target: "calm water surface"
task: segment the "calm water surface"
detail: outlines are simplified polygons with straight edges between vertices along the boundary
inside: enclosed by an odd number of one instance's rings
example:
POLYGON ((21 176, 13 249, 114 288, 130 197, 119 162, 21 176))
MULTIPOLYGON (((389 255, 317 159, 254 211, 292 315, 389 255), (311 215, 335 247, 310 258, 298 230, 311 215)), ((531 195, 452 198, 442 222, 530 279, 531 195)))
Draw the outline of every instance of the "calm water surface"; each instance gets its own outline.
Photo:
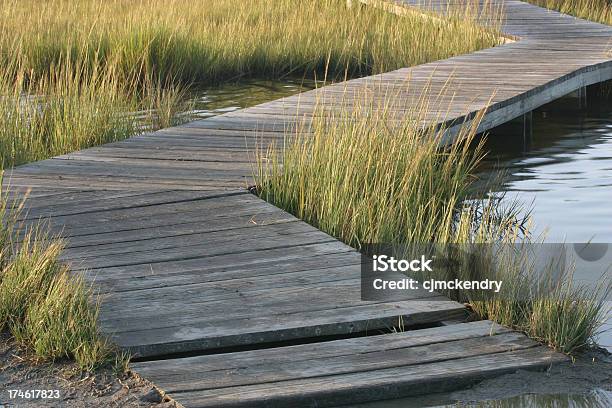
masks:
POLYGON ((522 133, 522 121, 518 120, 490 131, 487 146, 490 152, 485 161, 484 177, 491 177, 500 171, 507 174, 505 182, 494 186, 498 192, 506 192, 508 200, 515 198, 531 208, 534 222, 534 235, 544 234, 547 242, 589 242, 612 243, 612 103, 604 98, 592 99, 586 110, 578 110, 576 98, 565 97, 533 112, 533 135, 524 139, 522 133))
POLYGON ((233 84, 226 84, 218 87, 201 90, 196 90, 192 92, 192 101, 194 104, 194 110, 188 113, 198 119, 206 118, 241 109, 313 89, 322 83, 306 79, 286 79, 281 81, 259 80, 251 80, 233 84))
MULTIPOLYGON (((544 238, 548 242, 594 242, 611 244, 608 251, 612 251, 612 96, 601 96, 593 89, 585 109, 580 109, 576 98, 568 96, 540 108, 532 113, 533 129, 531 137, 523 137, 522 120, 517 120, 492 130, 487 139, 488 154, 481 173, 482 178, 494 178, 502 172, 504 183, 493 184, 494 192, 506 194, 505 200, 517 200, 530 208, 533 220, 533 234, 544 238)), ((598 343, 612 352, 612 315, 604 325, 598 343)))

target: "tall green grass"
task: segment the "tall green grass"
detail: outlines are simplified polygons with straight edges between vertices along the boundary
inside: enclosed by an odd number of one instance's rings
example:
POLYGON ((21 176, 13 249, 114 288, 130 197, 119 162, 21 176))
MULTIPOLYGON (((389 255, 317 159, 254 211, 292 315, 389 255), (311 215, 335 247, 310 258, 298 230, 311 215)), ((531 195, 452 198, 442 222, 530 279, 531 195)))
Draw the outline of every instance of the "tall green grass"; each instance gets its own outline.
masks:
POLYGON ((563 353, 572 354, 593 344, 602 324, 606 320, 610 310, 605 301, 611 291, 610 270, 602 270, 602 281, 596 285, 585 285, 574 279, 575 265, 559 253, 553 254, 545 243, 525 237, 515 238, 511 236, 491 236, 482 244, 462 243, 454 248, 448 259, 452 260, 453 269, 434 273, 437 279, 450 279, 473 280, 494 279, 502 282, 502 290, 496 294, 486 291, 455 291, 446 294, 468 305, 481 318, 489 319, 525 332, 531 337, 563 353), (548 252, 550 256, 545 265, 537 265, 536 258, 548 252))
POLYGON ((43 223, 29 228, 24 226, 18 220, 22 214, 21 201, 12 201, 7 198, 6 193, 1 193, 0 204, 0 330, 8 330, 17 342, 36 358, 43 360, 53 360, 61 358, 73 358, 81 369, 91 369, 106 361, 111 354, 112 348, 100 334, 97 327, 98 304, 90 286, 78 275, 71 274, 66 266, 58 260, 64 244, 62 240, 49 234, 43 223))
POLYGON ((274 79, 286 76, 315 77, 326 73, 330 79, 371 74, 448 57, 495 45, 499 42, 495 30, 478 28, 474 13, 468 9, 454 13, 447 19, 428 19, 412 11, 401 17, 372 7, 347 8, 344 0, 294 0, 256 1, 230 0, 171 1, 85 0, 68 1, 0 0, 0 159, 7 165, 14 165, 125 138, 142 131, 143 120, 147 129, 156 129, 180 122, 188 87, 214 84, 246 77, 274 79))
POLYGON ((529 2, 542 7, 559 11, 563 13, 605 24, 612 25, 612 3, 608 0, 528 0, 529 2))
POLYGON ((388 102, 383 106, 358 107, 338 113, 322 112, 313 121, 288 134, 282 146, 272 145, 257 152, 257 193, 264 199, 358 249, 367 243, 406 244, 434 244, 472 246, 481 260, 476 266, 471 255, 452 272, 452 279, 499 279, 504 281, 503 292, 494 296, 475 296, 469 291, 453 291, 445 294, 456 300, 469 303, 477 315, 521 330, 563 352, 570 353, 590 344, 601 322, 604 305, 595 295, 571 284, 571 278, 565 269, 554 271, 560 275, 554 284, 535 290, 546 275, 531 273, 520 267, 520 253, 503 259, 487 255, 490 244, 512 245, 530 240, 525 230, 524 210, 514 203, 504 205, 492 198, 475 203, 470 200, 476 177, 476 168, 484 156, 483 139, 476 141, 476 132, 482 113, 458 132, 456 144, 445 147, 446 131, 435 126, 436 120, 428 119, 428 105, 418 104, 402 118, 392 115, 393 105, 388 102))

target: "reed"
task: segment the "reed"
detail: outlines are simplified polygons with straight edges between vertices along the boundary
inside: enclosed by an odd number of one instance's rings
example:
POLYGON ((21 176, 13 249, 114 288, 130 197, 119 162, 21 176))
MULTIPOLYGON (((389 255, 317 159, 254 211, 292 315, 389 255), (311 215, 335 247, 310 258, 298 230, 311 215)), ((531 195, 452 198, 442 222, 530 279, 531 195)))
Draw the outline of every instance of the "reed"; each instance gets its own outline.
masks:
POLYGON ((276 78, 292 74, 299 76, 321 74, 326 70, 330 77, 339 77, 372 74, 440 59, 496 45, 499 41, 494 29, 484 30, 476 24, 477 14, 472 8, 459 9, 446 19, 429 19, 416 12, 410 12, 401 17, 373 7, 346 7, 346 0, 277 0, 273 1, 209 0, 192 1, 178 0, 104 1, 100 0, 54 1, 2 0, 2 17, 0 27, 0 67, 15 58, 34 73, 41 74, 63 59, 68 51, 86 66, 104 66, 109 63, 127 77, 144 77, 151 73, 164 80, 172 79, 184 84, 194 82, 206 85, 225 80, 248 76, 276 78), (7 50, 18 50, 16 54, 7 50))
MULTIPOLYGON (((317 115, 310 132, 299 132, 286 142, 289 147, 277 151, 276 146, 265 152, 259 152, 257 183, 262 198, 288 211, 358 249, 362 243, 391 242, 446 242, 451 240, 454 233, 454 210, 467 197, 469 182, 481 151, 472 154, 468 149, 475 133, 466 128, 461 135, 463 142, 457 143, 444 150, 439 149, 443 133, 430 126, 422 132, 418 117, 401 123, 398 128, 388 127, 386 113, 378 114, 357 109, 346 114, 317 115)), ((416 114, 426 115, 424 110, 416 114)))
POLYGON ((503 282, 501 291, 497 294, 482 291, 474 292, 453 293, 455 299, 467 303, 477 316, 495 321, 503 325, 523 331, 528 335, 558 351, 568 354, 573 354, 593 345, 603 323, 611 311, 605 302, 612 288, 609 270, 603 271, 601 283, 594 285, 585 285, 574 279, 575 263, 560 262, 566 258, 560 254, 551 254, 547 265, 536 265, 535 258, 551 249, 544 243, 523 238, 519 241, 511 240, 495 244, 479 245, 476 250, 468 251, 470 258, 468 262, 458 263, 460 266, 452 272, 452 277, 472 279, 494 279, 503 282), (474 254, 481 259, 474 263, 474 254))
POLYGON ((533 4, 550 9, 559 11, 563 13, 605 24, 612 25, 612 3, 607 0, 528 0, 533 4))
POLYGON ((181 98, 182 90, 175 86, 160 86, 148 78, 142 87, 132 82, 124 82, 109 65, 104 71, 96 67, 86 67, 80 59, 74 62, 68 58, 51 67, 46 75, 34 79, 31 72, 16 64, 7 67, 0 74, 0 160, 8 167, 122 139, 143 131, 171 125, 181 120, 175 113, 185 103, 181 98), (144 113, 136 118, 139 111, 144 113))
POLYGON ((23 201, 9 199, 7 192, 1 192, 0 200, 0 330, 8 330, 19 344, 38 360, 73 359, 82 370, 90 370, 110 360, 114 353, 111 346, 100 334, 97 326, 98 302, 91 288, 80 275, 70 273, 69 268, 58 260, 64 245, 62 240, 50 234, 45 224, 41 223, 26 228, 19 220, 23 214, 23 201))

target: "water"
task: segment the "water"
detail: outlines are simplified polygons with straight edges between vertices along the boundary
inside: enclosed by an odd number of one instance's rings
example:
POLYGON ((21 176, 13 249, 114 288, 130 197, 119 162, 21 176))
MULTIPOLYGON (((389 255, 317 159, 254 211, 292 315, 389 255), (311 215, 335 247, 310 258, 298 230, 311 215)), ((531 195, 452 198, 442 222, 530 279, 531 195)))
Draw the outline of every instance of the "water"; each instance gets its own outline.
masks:
POLYGON ((533 136, 523 140, 521 119, 499 127, 491 131, 487 144, 490 153, 486 158, 482 176, 492 177, 499 171, 507 173, 504 184, 494 186, 497 192, 506 192, 507 199, 515 198, 531 208, 534 222, 534 236, 544 234, 547 242, 589 242, 612 243, 612 104, 604 99, 594 99, 586 110, 578 110, 576 99, 566 97, 545 106, 533 112, 533 136))
POLYGON ((202 119, 241 109, 310 90, 322 85, 322 83, 306 79, 295 79, 290 78, 276 81, 266 80, 255 80, 241 81, 240 83, 228 84, 214 88, 199 90, 194 90, 191 95, 191 100, 194 105, 194 110, 187 113, 191 116, 197 119, 202 119))
MULTIPOLYGON (((488 137, 486 147, 489 151, 481 170, 481 177, 494 180, 500 173, 504 174, 503 183, 493 184, 493 192, 506 194, 505 200, 517 200, 530 209, 533 221, 533 236, 542 237, 547 242, 594 242, 612 244, 612 98, 600 95, 597 88, 591 88, 587 107, 580 109, 576 98, 568 96, 535 110, 532 114, 533 131, 531 137, 524 137, 522 118, 492 130, 488 137)), ((603 326, 603 332, 597 340, 600 345, 612 352, 612 315, 603 326)), ((607 251, 612 253, 612 245, 607 251)))
POLYGON ((597 390, 587 394, 533 394, 519 395, 502 399, 486 400, 470 403, 455 404, 451 399, 449 394, 430 395, 422 397, 409 398, 398 400, 383 401, 353 406, 353 408, 404 408, 425 407, 448 408, 460 407, 461 408, 547 408, 551 407, 558 408, 608 408, 612 406, 612 392, 597 390))

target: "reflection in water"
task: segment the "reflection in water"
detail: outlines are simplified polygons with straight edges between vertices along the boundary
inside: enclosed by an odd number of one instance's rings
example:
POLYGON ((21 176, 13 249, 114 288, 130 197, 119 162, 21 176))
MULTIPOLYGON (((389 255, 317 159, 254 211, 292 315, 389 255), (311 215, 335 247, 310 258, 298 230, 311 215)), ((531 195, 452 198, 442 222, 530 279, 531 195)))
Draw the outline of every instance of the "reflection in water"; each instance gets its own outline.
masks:
POLYGON ((603 98, 592 98, 587 109, 579 110, 575 99, 566 97, 545 106, 533 112, 533 135, 523 139, 522 120, 517 120, 492 130, 487 140, 487 147, 491 153, 486 158, 482 176, 491 177, 499 172, 507 172, 503 184, 495 186, 497 192, 506 192, 509 199, 516 198, 532 208, 535 237, 546 231, 547 242, 612 242, 612 142, 612 105, 603 98))
MULTIPOLYGON (((533 130, 530 137, 524 137, 521 118, 490 131, 486 145, 489 152, 481 170, 481 176, 486 179, 496 179, 501 172, 503 182, 492 186, 495 193, 506 192, 506 199, 516 199, 530 208, 534 224, 532 234, 537 237, 544 233, 547 242, 591 242, 612 243, 612 104, 609 96, 603 95, 595 88, 591 88, 587 107, 579 110, 577 99, 568 96, 533 111, 533 130)), ((598 343, 612 352, 612 316, 604 325, 598 343)))

